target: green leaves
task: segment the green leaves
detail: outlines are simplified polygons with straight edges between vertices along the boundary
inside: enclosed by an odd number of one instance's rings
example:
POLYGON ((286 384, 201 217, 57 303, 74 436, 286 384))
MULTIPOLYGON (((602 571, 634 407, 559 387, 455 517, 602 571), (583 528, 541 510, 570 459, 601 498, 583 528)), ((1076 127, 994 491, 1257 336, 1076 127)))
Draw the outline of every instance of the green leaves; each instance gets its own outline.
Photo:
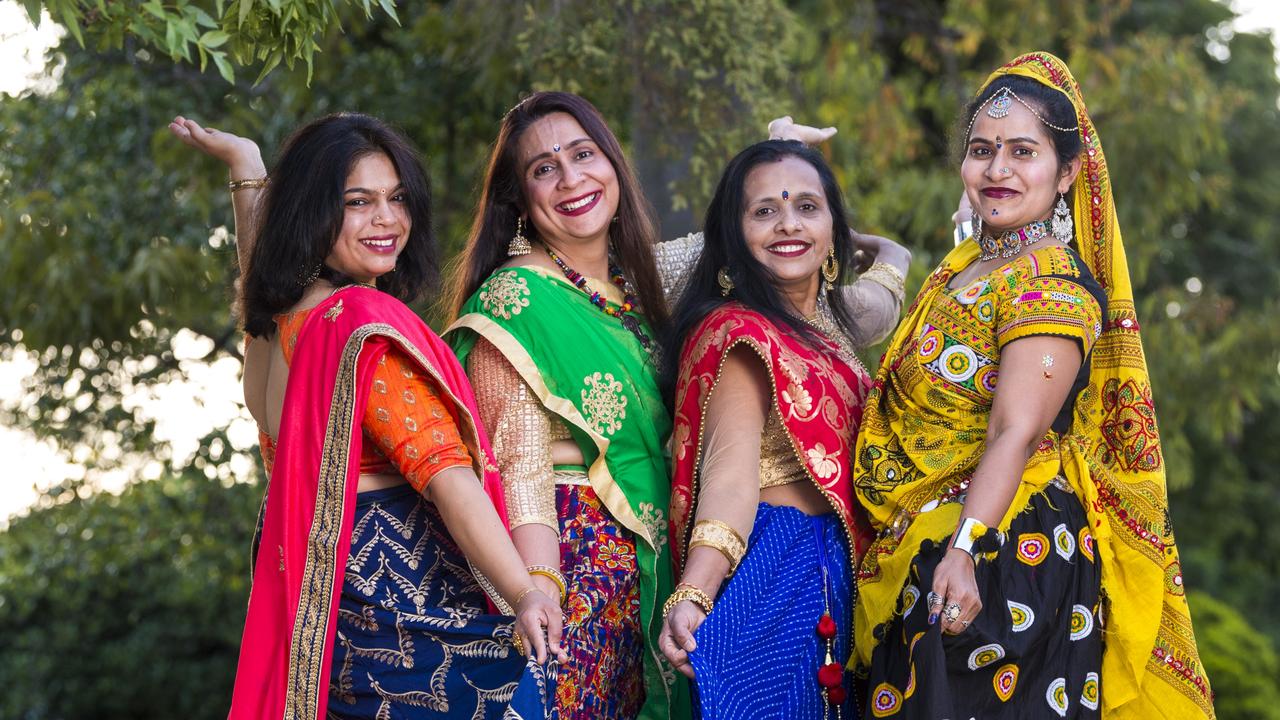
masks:
POLYGON ((77 0, 24 0, 24 6, 33 23, 38 24, 42 7, 67 28, 80 46, 85 47, 85 33, 100 39, 106 48, 120 49, 126 36, 136 37, 176 62, 197 62, 203 71, 210 56, 226 82, 235 83, 235 68, 261 65, 255 85, 283 61, 290 69, 298 59, 306 65, 309 79, 314 69, 316 39, 336 25, 339 7, 358 3, 367 19, 379 10, 399 24, 394 0, 312 0, 217 0, 212 6, 197 0, 148 0, 142 3, 109 3, 99 0, 91 5, 77 0), (227 45, 229 50, 217 51, 227 45))

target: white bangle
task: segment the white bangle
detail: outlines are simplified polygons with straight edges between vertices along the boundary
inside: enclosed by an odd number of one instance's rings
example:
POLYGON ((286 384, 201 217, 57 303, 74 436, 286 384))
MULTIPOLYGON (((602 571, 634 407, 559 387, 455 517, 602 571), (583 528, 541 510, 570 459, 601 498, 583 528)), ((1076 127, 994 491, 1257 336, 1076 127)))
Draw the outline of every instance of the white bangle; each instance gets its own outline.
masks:
POLYGON ((953 535, 952 546, 965 552, 976 560, 977 554, 974 549, 974 543, 988 532, 989 528, 984 523, 973 517, 966 517, 953 535))

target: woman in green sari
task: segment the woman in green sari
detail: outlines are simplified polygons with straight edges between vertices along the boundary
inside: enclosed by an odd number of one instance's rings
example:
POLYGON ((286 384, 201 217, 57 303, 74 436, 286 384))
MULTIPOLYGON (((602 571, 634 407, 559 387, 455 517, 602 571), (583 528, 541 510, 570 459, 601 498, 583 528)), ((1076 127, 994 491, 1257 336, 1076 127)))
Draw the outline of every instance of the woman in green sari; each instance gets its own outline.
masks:
POLYGON ((513 538, 541 589, 565 600, 567 665, 560 669, 556 708, 559 718, 680 718, 689 715, 687 687, 656 650, 661 603, 673 590, 666 512, 669 490, 665 449, 672 425, 659 391, 654 357, 655 333, 668 319, 652 250, 656 233, 650 212, 618 141, 592 105, 568 93, 535 93, 511 110, 503 121, 488 168, 480 208, 456 279, 455 320, 447 336, 474 381, 482 420, 493 434, 496 459, 504 480, 513 538))

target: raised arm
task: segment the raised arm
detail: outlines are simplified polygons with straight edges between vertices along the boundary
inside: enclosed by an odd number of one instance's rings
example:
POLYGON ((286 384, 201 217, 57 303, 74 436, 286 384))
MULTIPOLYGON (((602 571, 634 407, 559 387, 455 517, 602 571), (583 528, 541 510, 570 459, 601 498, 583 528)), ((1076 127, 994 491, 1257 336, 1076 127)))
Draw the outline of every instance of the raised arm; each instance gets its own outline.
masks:
POLYGON ((854 344, 861 348, 869 347, 884 338, 895 329, 899 321, 905 294, 905 278, 910 264, 911 252, 903 246, 887 238, 871 235, 854 233, 854 240, 858 250, 859 268, 854 268, 863 274, 855 282, 842 288, 841 296, 855 323, 854 344))
POLYGON ((178 115, 168 126, 172 134, 184 143, 225 164, 228 168, 230 181, 233 185, 245 181, 251 181, 248 185, 241 185, 236 189, 232 189, 237 255, 239 270, 243 274, 247 266, 257 234, 256 215, 257 204, 263 190, 252 181, 264 180, 268 174, 259 149, 254 141, 234 134, 203 127, 193 120, 178 115))

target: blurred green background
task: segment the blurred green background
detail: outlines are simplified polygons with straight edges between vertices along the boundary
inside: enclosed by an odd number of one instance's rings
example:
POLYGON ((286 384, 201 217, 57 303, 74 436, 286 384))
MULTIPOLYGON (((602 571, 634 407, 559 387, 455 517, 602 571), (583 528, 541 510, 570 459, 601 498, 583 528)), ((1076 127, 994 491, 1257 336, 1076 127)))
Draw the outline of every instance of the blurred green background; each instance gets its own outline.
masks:
POLYGON ((180 330, 208 340, 198 363, 238 357, 239 336, 228 308, 235 276, 225 171, 171 139, 164 127, 177 112, 258 139, 269 159, 291 127, 332 110, 363 110, 399 124, 423 150, 432 177, 437 232, 449 257, 464 239, 485 159, 503 113, 530 89, 567 89, 593 100, 623 140, 670 238, 695 228, 722 165, 778 114, 841 131, 823 150, 837 169, 858 229, 898 238, 915 252, 910 293, 951 245, 950 215, 961 190, 952 139, 960 109, 990 70, 1024 51, 1043 49, 1062 55, 1077 76, 1109 157, 1161 422, 1172 506, 1200 647, 1222 718, 1279 718, 1280 483, 1280 239, 1280 87, 1271 36, 1233 32, 1233 10, 1214 0, 1049 1, 1039 0, 708 0, 536 1, 200 0, 116 2, 26 0, 30 12, 46 8, 71 30, 46 58, 55 85, 0 99, 0 359, 35 358, 19 397, 0 400, 2 423, 54 442, 85 474, 43 490, 36 504, 0 533, 0 718, 223 718, 227 707, 247 593, 249 540, 263 488, 260 469, 229 473, 233 455, 254 456, 215 427, 192 453, 174 451, 129 393, 183 379, 193 365, 173 351, 180 330), (120 494, 95 491, 95 477, 136 470, 144 460, 161 463, 160 478, 131 483, 120 494))

